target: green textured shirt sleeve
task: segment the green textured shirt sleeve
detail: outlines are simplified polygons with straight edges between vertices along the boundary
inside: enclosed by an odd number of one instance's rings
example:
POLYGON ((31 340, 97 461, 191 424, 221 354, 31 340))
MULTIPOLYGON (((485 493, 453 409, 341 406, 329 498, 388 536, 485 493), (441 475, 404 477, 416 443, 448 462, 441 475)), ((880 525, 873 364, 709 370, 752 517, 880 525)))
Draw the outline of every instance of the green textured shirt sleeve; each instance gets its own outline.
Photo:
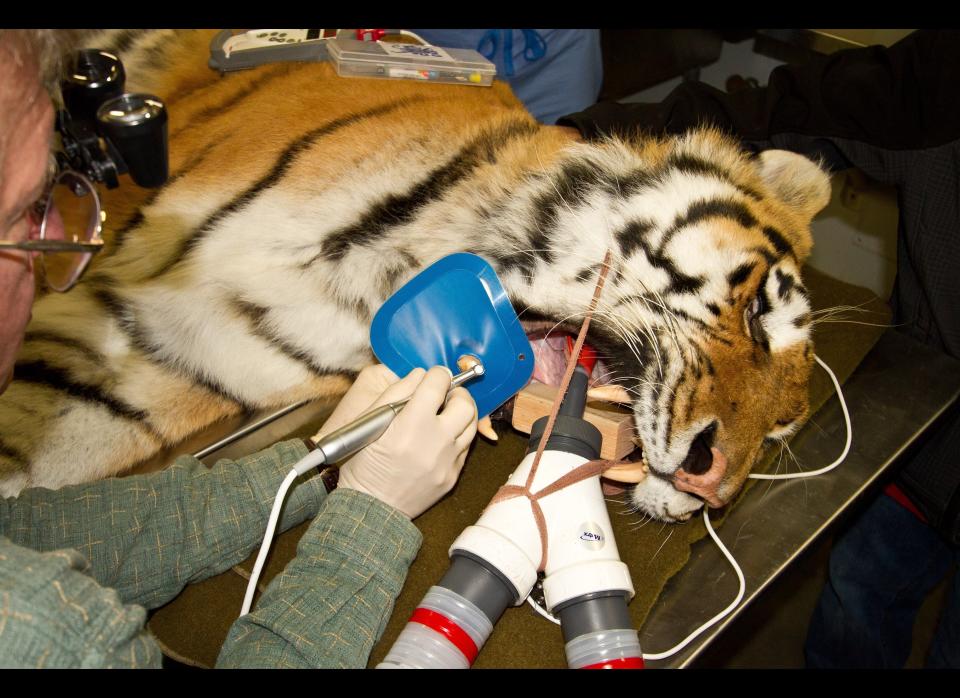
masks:
MULTIPOLYGON (((261 540, 277 488, 294 463, 307 453, 301 441, 289 441, 237 461, 219 461, 211 470, 195 459, 185 456, 164 472, 68 487, 60 490, 31 489, 14 498, 0 500, 0 666, 104 666, 127 667, 160 666, 160 652, 144 627, 145 611, 140 605, 154 607, 171 600, 186 584, 220 573, 248 556, 261 540)), ((280 525, 283 530, 315 515, 327 495, 318 477, 302 477, 289 492, 280 525)))
POLYGON ((412 562, 423 540, 419 531, 403 514, 368 495, 347 489, 334 491, 299 543, 296 556, 270 584, 249 614, 235 621, 218 658, 218 667, 301 667, 364 668, 371 649, 382 634, 412 562))
POLYGON ((89 567, 82 555, 73 549, 41 553, 11 543, 8 539, 0 537, 0 668, 160 668, 162 659, 160 651, 152 637, 144 628, 146 612, 142 606, 124 604, 116 591, 100 586, 86 572, 89 567))
MULTIPOLYGON (((0 500, 0 533, 16 544, 41 552, 75 548, 90 562, 88 572, 99 584, 118 590, 121 600, 153 608, 172 600, 186 584, 212 577, 245 559, 260 542, 278 487, 295 462, 308 452, 300 440, 290 440, 236 461, 222 460, 209 469, 192 456, 179 457, 169 469, 146 475, 111 479, 53 490, 37 488, 24 491, 16 498, 0 500)), ((290 491, 280 523, 282 531, 315 515, 327 493, 318 477, 302 477, 290 491)))

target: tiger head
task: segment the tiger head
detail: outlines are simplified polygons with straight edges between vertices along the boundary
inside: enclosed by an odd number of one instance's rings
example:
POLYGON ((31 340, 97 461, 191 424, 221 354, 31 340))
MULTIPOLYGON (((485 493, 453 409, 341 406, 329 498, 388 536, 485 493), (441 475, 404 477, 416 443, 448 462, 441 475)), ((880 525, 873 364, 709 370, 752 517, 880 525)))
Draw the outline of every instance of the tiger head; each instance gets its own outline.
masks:
MULTIPOLYGON (((704 501, 673 486, 678 472, 693 482, 712 478, 717 500, 726 505, 740 489, 766 444, 793 433, 808 413, 807 387, 814 358, 809 300, 799 272, 812 247, 810 220, 830 201, 829 177, 814 162, 792 152, 772 150, 751 156, 714 130, 699 130, 677 139, 632 144, 612 140, 598 146, 583 146, 564 167, 581 185, 566 214, 609 231, 608 246, 614 257, 591 330, 591 340, 606 358, 614 380, 629 393, 638 441, 649 472, 630 495, 637 509, 666 521, 686 520, 704 501), (634 163, 610 178, 614 160, 634 163)), ((572 261, 564 273, 582 285, 576 301, 584 306, 598 279, 597 266, 578 269, 572 261)))

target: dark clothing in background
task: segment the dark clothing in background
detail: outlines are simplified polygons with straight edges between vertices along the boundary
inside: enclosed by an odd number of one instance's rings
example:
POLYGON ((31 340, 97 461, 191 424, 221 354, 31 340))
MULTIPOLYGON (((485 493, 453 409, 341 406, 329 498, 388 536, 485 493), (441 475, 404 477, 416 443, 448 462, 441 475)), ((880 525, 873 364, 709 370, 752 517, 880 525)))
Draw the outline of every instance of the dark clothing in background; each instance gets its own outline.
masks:
MULTIPOLYGON (((832 170, 855 166, 874 180, 896 187, 899 208, 897 278, 890 302, 897 329, 960 360, 960 92, 956 78, 960 64, 960 31, 917 31, 890 48, 873 47, 820 56, 803 65, 783 65, 772 71, 767 87, 727 94, 700 82, 683 82, 661 104, 600 104, 556 122, 577 128, 587 139, 641 132, 674 134, 709 123, 741 139, 750 150, 786 149, 820 160, 832 170)), ((810 624, 805 647, 807 666, 829 668, 902 668, 910 653, 912 626, 922 600, 960 558, 960 407, 954 406, 903 465, 896 482, 927 520, 923 521, 884 493, 834 542, 828 577, 810 624)), ((960 572, 950 587, 926 666, 960 668, 960 572)))
MULTIPOLYGON (((813 668, 903 668, 912 653, 913 628, 918 611, 928 595, 960 560, 960 546, 949 546, 915 515, 888 496, 881 496, 836 540, 829 562, 829 576, 810 623, 805 645, 807 666, 813 668)), ((960 668, 960 576, 954 576, 947 594, 948 602, 937 625, 925 664, 926 668, 960 668)))
MULTIPOLYGON (((832 170, 855 166, 875 180, 896 187, 899 210, 897 278, 891 301, 897 329, 960 360, 960 91, 956 77, 960 68, 960 31, 918 31, 889 48, 871 47, 815 57, 805 65, 783 65, 771 72, 767 86, 728 94, 700 82, 683 82, 660 104, 602 103, 559 120, 558 125, 574 126, 588 139, 610 134, 627 135, 639 131, 676 134, 705 123, 715 125, 741 139, 751 150, 786 149, 819 159, 832 170)), ((935 428, 902 470, 898 482, 934 527, 951 543, 960 544, 960 415, 956 410, 935 428)))

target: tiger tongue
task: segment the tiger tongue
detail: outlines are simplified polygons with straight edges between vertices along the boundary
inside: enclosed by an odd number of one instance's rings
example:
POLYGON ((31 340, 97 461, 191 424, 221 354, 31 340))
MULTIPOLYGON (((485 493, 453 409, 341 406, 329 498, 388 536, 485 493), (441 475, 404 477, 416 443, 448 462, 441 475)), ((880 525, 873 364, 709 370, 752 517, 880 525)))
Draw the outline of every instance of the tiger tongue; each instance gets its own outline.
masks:
POLYGON ((626 487, 618 485, 604 478, 601 478, 602 490, 603 494, 611 496, 620 494, 626 491, 626 487))

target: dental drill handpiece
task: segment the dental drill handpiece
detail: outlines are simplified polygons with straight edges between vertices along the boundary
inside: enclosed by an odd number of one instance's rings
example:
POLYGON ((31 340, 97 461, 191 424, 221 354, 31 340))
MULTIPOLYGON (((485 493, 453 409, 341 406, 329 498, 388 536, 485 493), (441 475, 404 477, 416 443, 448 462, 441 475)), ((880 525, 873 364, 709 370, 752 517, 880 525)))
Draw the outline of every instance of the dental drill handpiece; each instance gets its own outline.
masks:
MULTIPOLYGON (((288 489, 297 477, 322 464, 332 464, 342 461, 378 439, 411 398, 407 398, 374 409, 348 424, 319 439, 314 449, 296 463, 280 487, 268 520, 263 542, 251 573, 241 609, 241 616, 247 614, 251 609, 257 581, 265 563, 267 555, 280 515, 281 507, 288 489)), ((447 395, 470 379, 484 375, 484 368, 477 358, 467 355, 460 360, 472 359, 471 364, 458 364, 460 368, 470 367, 453 377, 447 395)))
MULTIPOLYGON (((316 446, 323 454, 325 464, 337 463, 351 456, 378 439, 385 431, 411 398, 404 399, 381 406, 361 416, 352 422, 322 437, 316 442, 316 446)), ((477 363, 470 368, 453 377, 447 394, 473 378, 484 375, 483 363, 477 363)))

